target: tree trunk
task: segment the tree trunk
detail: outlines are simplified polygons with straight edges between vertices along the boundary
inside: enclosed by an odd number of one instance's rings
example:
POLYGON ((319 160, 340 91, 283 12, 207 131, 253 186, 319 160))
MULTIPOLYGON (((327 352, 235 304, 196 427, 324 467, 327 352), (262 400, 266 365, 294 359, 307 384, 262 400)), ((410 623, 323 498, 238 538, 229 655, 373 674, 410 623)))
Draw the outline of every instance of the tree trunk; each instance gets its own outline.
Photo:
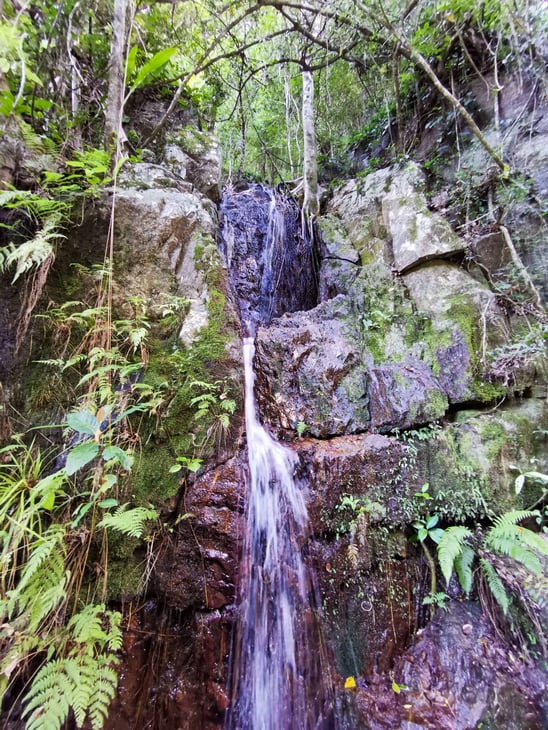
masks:
POLYGON ((114 9, 112 23, 112 35, 110 53, 107 102, 105 114, 105 146, 108 151, 113 153, 114 166, 120 153, 122 138, 122 119, 125 87, 124 66, 124 56, 126 29, 126 21, 128 0, 114 0, 114 9))
POLYGON ((458 112, 468 125, 473 133, 506 177, 510 172, 509 167, 504 162, 500 155, 488 141, 469 113, 460 101, 442 83, 427 60, 417 51, 413 47, 410 42, 396 31, 392 30, 402 48, 404 48, 409 57, 416 65, 422 69, 429 78, 434 86, 438 91, 451 105, 458 112))
POLYGON ((303 215, 311 231, 312 225, 319 212, 318 178, 317 161, 317 150, 314 117, 314 85, 312 73, 303 69, 302 76, 303 90, 302 107, 303 141, 304 141, 303 158, 304 195, 303 210, 303 215))

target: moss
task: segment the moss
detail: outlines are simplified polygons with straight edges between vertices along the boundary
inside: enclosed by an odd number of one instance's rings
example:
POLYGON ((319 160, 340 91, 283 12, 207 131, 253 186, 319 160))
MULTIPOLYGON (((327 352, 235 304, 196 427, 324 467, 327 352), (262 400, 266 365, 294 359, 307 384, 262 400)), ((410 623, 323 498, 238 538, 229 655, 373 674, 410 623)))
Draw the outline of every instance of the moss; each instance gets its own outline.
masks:
POLYGON ((142 451, 133 468, 131 477, 132 501, 138 506, 151 503, 155 506, 161 505, 177 493, 179 486, 178 475, 169 473, 169 467, 175 463, 175 454, 173 448, 166 444, 150 442, 142 451))
POLYGON ((507 390, 502 384, 487 382, 483 376, 484 365, 480 360, 479 354, 481 347, 481 336, 477 311, 472 301, 463 295, 453 298, 452 303, 448 311, 448 316, 457 326, 466 343, 471 359, 470 364, 472 381, 471 388, 476 398, 483 402, 490 402, 506 396, 507 390))
POLYGON ((507 388, 499 383, 490 383, 483 381, 475 380, 472 385, 473 391, 478 400, 485 402, 495 401, 504 398, 507 393, 507 388))
POLYGON ((211 137, 192 127, 186 127, 181 130, 172 138, 168 140, 179 146, 182 150, 186 152, 191 156, 198 155, 202 153, 211 146, 213 141, 211 137))
POLYGON ((464 338, 475 364, 477 361, 477 355, 479 344, 478 314, 473 304, 468 297, 462 295, 453 298, 450 306, 447 311, 447 316, 450 321, 455 323, 464 338))
POLYGON ((125 598, 132 598, 138 594, 141 588, 144 569, 143 560, 137 555, 133 553, 124 559, 113 559, 109 560, 107 580, 107 600, 112 601, 119 601, 125 598))
POLYGON ((505 429, 501 423, 494 421, 487 424, 481 428, 480 433, 482 440, 486 442, 486 453, 489 458, 493 459, 500 455, 501 452, 508 440, 508 435, 505 429))
POLYGON ((448 400, 446 394, 437 389, 430 389, 427 394, 427 402, 422 410, 429 414, 435 414, 431 417, 435 418, 443 416, 447 410, 448 406, 448 400))

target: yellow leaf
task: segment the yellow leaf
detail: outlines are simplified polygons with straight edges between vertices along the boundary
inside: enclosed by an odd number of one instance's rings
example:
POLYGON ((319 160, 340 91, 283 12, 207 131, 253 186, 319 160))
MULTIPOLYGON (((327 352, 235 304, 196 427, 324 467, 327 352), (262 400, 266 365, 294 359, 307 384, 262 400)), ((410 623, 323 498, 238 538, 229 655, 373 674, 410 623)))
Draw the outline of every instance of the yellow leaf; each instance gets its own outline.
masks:
POLYGON ((347 689, 355 689, 356 687, 356 682, 354 677, 352 676, 348 676, 350 677, 347 677, 344 684, 344 688, 347 689))

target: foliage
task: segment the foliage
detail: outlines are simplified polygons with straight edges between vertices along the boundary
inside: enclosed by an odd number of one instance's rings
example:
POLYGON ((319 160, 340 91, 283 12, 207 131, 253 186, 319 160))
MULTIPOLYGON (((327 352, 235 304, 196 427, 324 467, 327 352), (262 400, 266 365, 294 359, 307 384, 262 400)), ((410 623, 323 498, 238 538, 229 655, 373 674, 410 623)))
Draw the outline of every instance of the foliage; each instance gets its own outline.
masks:
POLYGON ((128 510, 126 505, 122 505, 113 513, 105 515, 102 520, 98 523, 98 527, 110 528, 118 531, 130 537, 142 537, 144 533, 144 526, 146 521, 157 519, 157 511, 153 509, 149 509, 142 507, 136 507, 128 510))
POLYGON ((56 459, 54 469, 37 444, 20 439, 0 450, 0 523, 6 526, 1 533, 1 577, 0 612, 3 623, 2 692, 28 669, 31 658, 36 672, 23 702, 27 728, 59 728, 72 710, 79 728, 87 721, 95 728, 101 727, 117 684, 115 651, 120 648, 119 615, 91 602, 71 617, 69 605, 75 602, 83 582, 89 584, 90 596, 106 592, 102 577, 94 588, 93 583, 108 572, 107 553, 102 550, 109 533, 114 531, 135 538, 143 538, 146 521, 158 519, 156 509, 119 502, 124 493, 122 482, 133 465, 133 447, 128 439, 129 417, 134 413, 146 413, 159 404, 150 387, 139 388, 134 375, 144 367, 144 362, 132 360, 134 353, 145 354, 147 328, 143 318, 121 320, 114 325, 115 335, 125 354, 96 345, 107 325, 102 308, 76 314, 75 302, 57 311, 47 321, 68 329, 68 341, 61 344, 64 357, 45 363, 59 370, 78 370, 77 391, 82 392, 80 404, 66 416, 67 447, 56 459), (65 357, 73 331, 79 330, 78 353, 65 357), (98 574, 91 567, 91 560, 102 566, 98 574))
POLYGON ((475 536, 473 532, 464 526, 455 526, 447 528, 442 535, 438 545, 438 559, 443 576, 448 584, 454 569, 467 596, 473 588, 473 568, 476 556, 481 570, 493 597, 504 613, 508 613, 510 601, 505 585, 505 575, 494 556, 499 555, 506 556, 522 564, 527 570, 536 575, 542 573, 542 566, 539 555, 548 555, 548 545, 543 537, 518 523, 539 516, 538 512, 527 510, 515 510, 496 517, 490 527, 482 534, 475 536))
POLYGON ((83 727, 87 719, 94 730, 100 730, 107 715, 110 703, 114 697, 118 681, 115 667, 119 660, 116 655, 122 644, 119 613, 106 610, 104 604, 88 605, 70 619, 65 629, 58 638, 58 658, 49 660, 38 672, 34 678, 30 690, 23 699, 24 707, 23 717, 27 717, 25 730, 42 730, 62 727, 72 708, 78 729, 83 727))

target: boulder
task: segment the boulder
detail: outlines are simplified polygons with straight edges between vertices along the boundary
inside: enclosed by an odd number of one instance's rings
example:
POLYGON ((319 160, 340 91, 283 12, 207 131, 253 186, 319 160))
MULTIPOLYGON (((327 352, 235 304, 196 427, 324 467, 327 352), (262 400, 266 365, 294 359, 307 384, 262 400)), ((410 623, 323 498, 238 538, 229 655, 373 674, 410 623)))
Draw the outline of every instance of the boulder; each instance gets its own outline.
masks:
POLYGON ((382 209, 384 221, 391 240, 394 266, 398 272, 402 273, 432 259, 439 259, 464 252, 464 242, 454 233, 446 219, 428 210, 422 184, 421 174, 417 166, 410 163, 406 168, 393 176, 391 184, 386 194, 382 198, 382 209))
POLYGON ((180 333, 184 345, 191 345, 199 331, 207 325, 209 294, 205 271, 216 264, 220 269, 221 263, 215 246, 216 214, 211 202, 198 193, 189 191, 177 176, 162 166, 149 163, 137 163, 122 172, 116 198, 115 234, 116 239, 115 254, 117 269, 116 281, 126 296, 138 296, 144 300, 151 315, 158 317, 167 300, 168 294, 183 296, 188 302, 188 312, 180 333))
POLYGON ((163 163, 194 186, 196 190, 215 202, 219 202, 220 196, 221 162, 221 153, 219 141, 216 137, 208 132, 200 131, 192 127, 186 126, 168 134, 166 138, 167 143, 163 151, 162 158, 163 163))
POLYGON ((255 360, 256 392, 261 414, 275 430, 294 430, 299 422, 304 422, 310 434, 323 437, 364 430, 369 423, 367 404, 367 379, 357 348, 345 334, 345 320, 348 316, 348 310, 342 296, 322 304, 310 311, 286 315, 257 331, 255 360))

